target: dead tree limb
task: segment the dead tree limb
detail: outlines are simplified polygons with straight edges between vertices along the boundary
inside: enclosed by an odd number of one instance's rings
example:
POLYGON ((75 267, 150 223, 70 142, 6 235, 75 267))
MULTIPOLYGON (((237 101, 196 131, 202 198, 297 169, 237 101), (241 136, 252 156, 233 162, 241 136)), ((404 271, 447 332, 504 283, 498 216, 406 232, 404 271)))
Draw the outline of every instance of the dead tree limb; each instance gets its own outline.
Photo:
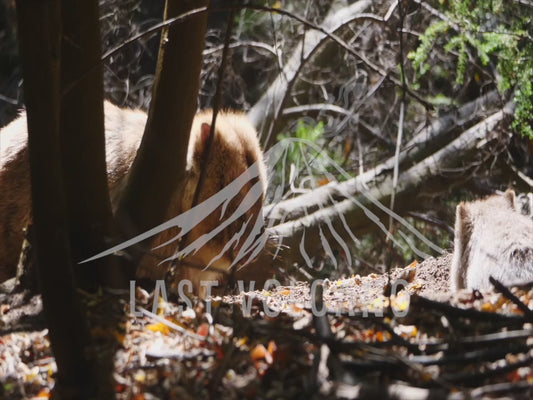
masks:
POLYGON ((408 231, 427 243, 435 252, 443 252, 440 248, 431 243, 399 215, 414 208, 421 198, 421 192, 436 193, 443 188, 461 179, 466 179, 464 160, 475 160, 481 165, 483 161, 483 149, 494 140, 498 139, 498 126, 505 120, 506 112, 502 110, 496 112, 463 133, 444 147, 427 156, 417 163, 401 172, 398 180, 396 213, 392 213, 382 204, 388 204, 392 188, 392 169, 384 167, 393 161, 389 160, 383 164, 356 177, 341 183, 331 183, 289 200, 283 201, 268 208, 264 214, 270 219, 270 235, 293 251, 283 252, 281 259, 283 264, 290 265, 295 262, 309 261, 307 255, 321 248, 327 253, 324 240, 331 246, 339 246, 346 252, 348 247, 343 241, 348 240, 356 240, 357 236, 378 229, 388 232, 382 220, 392 214, 400 229, 408 231))
MULTIPOLYGON (((328 38, 325 34, 319 31, 310 31, 305 36, 304 40, 297 45, 292 51, 292 57, 288 60, 283 69, 272 83, 264 94, 248 113, 248 116, 254 125, 267 134, 272 131, 271 122, 277 118, 293 85, 295 80, 304 64, 318 51, 328 38)), ((340 10, 332 10, 328 16, 323 21, 322 27, 329 32, 334 32, 344 26, 366 10, 372 5, 372 1, 360 0, 353 4, 340 10)), ((267 148, 269 143, 268 137, 265 142, 267 148)))

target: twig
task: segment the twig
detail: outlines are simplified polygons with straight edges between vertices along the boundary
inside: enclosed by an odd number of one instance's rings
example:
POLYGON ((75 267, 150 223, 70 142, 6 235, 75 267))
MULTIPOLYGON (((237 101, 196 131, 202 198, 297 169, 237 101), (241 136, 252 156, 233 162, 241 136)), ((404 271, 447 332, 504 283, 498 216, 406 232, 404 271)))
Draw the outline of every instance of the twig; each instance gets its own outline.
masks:
POLYGON ((494 286, 495 290, 497 291, 512 302, 522 311, 529 322, 533 322, 533 311, 516 296, 505 286, 501 282, 490 276, 489 279, 490 283, 494 286))
POLYGON ((498 321, 502 323, 513 324, 522 324, 526 322, 526 320, 523 316, 513 315, 505 315, 496 313, 480 311, 475 309, 463 309, 444 303, 435 301, 415 294, 411 296, 411 306, 417 306, 430 309, 445 314, 446 316, 450 316, 462 318, 468 318, 473 320, 488 321, 498 321))
POLYGON ((528 356, 523 359, 517 362, 513 363, 509 363, 501 367, 490 369, 486 369, 481 372, 461 372, 453 374, 443 374, 441 378, 450 382, 461 382, 461 384, 467 383, 476 384, 476 383, 489 378, 502 375, 516 370, 522 367, 530 367, 533 363, 533 358, 530 356, 528 356))

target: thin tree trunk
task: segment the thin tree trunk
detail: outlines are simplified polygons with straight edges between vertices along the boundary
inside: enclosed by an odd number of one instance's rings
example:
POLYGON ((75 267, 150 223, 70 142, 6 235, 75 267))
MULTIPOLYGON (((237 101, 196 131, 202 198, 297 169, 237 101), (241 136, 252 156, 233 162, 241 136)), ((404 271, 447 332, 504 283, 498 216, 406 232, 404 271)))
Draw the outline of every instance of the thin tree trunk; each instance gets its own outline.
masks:
POLYGON ((17 0, 17 13, 21 55, 23 67, 25 101, 27 112, 34 229, 34 245, 43 300, 44 311, 50 333, 50 340, 58 368, 56 391, 61 398, 96 398, 97 390, 94 363, 90 356, 90 335, 73 282, 73 277, 64 191, 62 177, 59 137, 61 27, 60 0, 33 1, 17 0))
MULTIPOLYGON (((129 237, 139 234, 163 222, 169 203, 184 177, 188 140, 193 118, 197 108, 197 98, 200 85, 200 75, 207 22, 207 14, 204 10, 181 22, 172 25, 162 33, 156 76, 147 124, 141 145, 129 173, 127 184, 118 202, 116 217, 125 235, 129 237)), ((193 10, 205 8, 207 0, 198 1, 186 0, 166 0, 165 20, 193 10)))
MULTIPOLYGON (((61 85, 62 89, 60 131, 63 167, 72 255, 75 263, 87 258, 109 246, 109 240, 112 236, 112 214, 107 181, 105 150, 103 101, 103 72, 102 68, 98 4, 98 0, 62 0, 62 19, 63 27, 61 57, 62 70, 61 77, 61 85)), ((93 290, 97 288, 100 280, 110 271, 108 267, 112 258, 108 257, 75 268, 81 287, 93 290)))

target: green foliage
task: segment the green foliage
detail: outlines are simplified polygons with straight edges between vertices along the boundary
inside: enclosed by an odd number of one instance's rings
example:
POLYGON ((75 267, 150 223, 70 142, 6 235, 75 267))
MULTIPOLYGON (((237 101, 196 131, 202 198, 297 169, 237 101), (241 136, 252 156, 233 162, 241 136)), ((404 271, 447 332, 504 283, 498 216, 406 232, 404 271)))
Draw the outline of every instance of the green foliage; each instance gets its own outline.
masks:
POLYGON ((515 119, 512 125, 513 128, 527 136, 533 139, 533 87, 532 83, 533 77, 533 67, 529 65, 529 69, 522 75, 517 84, 517 89, 515 92, 515 103, 522 105, 515 110, 515 119))
POLYGON ((277 136, 278 143, 287 140, 288 145, 285 152, 282 163, 278 163, 276 167, 278 181, 283 176, 286 182, 293 181, 296 185, 303 180, 307 180, 306 177, 318 177, 335 170, 335 166, 341 165, 341 158, 336 151, 328 146, 329 142, 324 136, 324 123, 311 124, 299 119, 295 132, 291 133, 282 133, 277 136))
POLYGON ((283 133, 278 135, 277 140, 279 141, 293 137, 300 140, 292 144, 287 151, 285 162, 286 161, 287 165, 295 165, 299 171, 304 161, 304 157, 310 157, 314 159, 322 158, 323 156, 321 152, 313 151, 307 147, 309 147, 306 141, 319 145, 319 139, 323 138, 324 130, 324 123, 320 122, 316 125, 311 125, 301 120, 299 120, 294 134, 289 134, 283 133))
POLYGON ((437 106, 449 106, 453 103, 452 99, 442 94, 437 94, 437 95, 430 99, 431 103, 437 106))
POLYGON ((294 135, 288 134, 283 134, 278 135, 278 141, 290 137, 295 137, 298 139, 307 140, 312 142, 317 143, 319 139, 323 137, 324 131, 324 123, 320 122, 315 125, 311 125, 300 119, 297 124, 297 128, 294 135))
POLYGON ((531 82, 533 75, 533 40, 531 33, 533 19, 530 6, 509 0, 489 1, 491 0, 473 1, 452 0, 441 3, 444 18, 431 24, 420 38, 420 43, 417 50, 408 54, 419 77, 426 74, 431 70, 430 55, 435 46, 443 46, 444 50, 457 55, 456 84, 464 84, 469 65, 475 55, 483 67, 494 63, 498 73, 498 87, 501 92, 514 89, 515 119, 512 126, 523 135, 533 138, 533 90, 531 82))
POLYGON ((449 24, 445 21, 438 21, 427 28, 425 33, 420 38, 420 43, 417 49, 409 54, 409 58, 412 60, 413 66, 419 75, 423 75, 430 71, 431 66, 428 61, 428 58, 432 48, 438 37, 449 29, 449 24))

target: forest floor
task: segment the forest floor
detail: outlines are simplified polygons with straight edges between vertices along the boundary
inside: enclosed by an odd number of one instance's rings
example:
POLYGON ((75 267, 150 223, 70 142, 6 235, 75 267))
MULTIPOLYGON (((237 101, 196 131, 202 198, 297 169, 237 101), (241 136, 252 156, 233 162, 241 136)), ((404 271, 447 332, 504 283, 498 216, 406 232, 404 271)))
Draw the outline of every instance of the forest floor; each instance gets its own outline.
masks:
MULTIPOLYGON (((363 277, 355 276, 311 287, 305 283, 217 298, 208 304, 197 299, 192 301, 192 307, 184 308, 184 302, 160 301, 157 315, 151 314, 153 297, 138 289, 137 306, 145 310, 141 316, 131 315, 128 301, 114 302, 116 312, 122 323, 112 327, 96 317, 101 309, 110 307, 107 297, 87 299, 93 334, 100 346, 106 346, 110 337, 117 345, 114 379, 117 399, 212 399, 346 398, 350 399, 497 398, 533 398, 533 319, 524 307, 533 307, 533 291, 530 284, 508 291, 503 288, 484 293, 468 291, 451 294, 448 289, 448 273, 451 256, 446 256, 393 270, 390 274, 373 274, 363 277)), ((0 296, 0 399, 50 398, 53 388, 56 369, 42 315, 40 297, 19 293, 0 296)))

